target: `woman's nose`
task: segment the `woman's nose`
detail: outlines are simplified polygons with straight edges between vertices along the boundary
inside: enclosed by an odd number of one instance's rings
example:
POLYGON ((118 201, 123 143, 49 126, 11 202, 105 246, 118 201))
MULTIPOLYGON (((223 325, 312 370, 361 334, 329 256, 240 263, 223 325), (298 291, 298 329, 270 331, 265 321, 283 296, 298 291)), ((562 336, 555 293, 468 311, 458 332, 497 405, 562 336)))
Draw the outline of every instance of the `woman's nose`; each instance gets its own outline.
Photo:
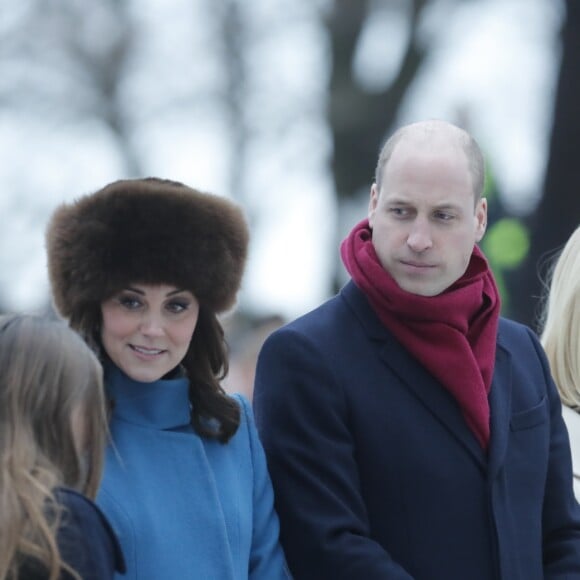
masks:
POLYGON ((144 335, 151 336, 162 336, 164 333, 164 328, 162 316, 153 313, 149 313, 144 316, 141 322, 141 331, 144 335))

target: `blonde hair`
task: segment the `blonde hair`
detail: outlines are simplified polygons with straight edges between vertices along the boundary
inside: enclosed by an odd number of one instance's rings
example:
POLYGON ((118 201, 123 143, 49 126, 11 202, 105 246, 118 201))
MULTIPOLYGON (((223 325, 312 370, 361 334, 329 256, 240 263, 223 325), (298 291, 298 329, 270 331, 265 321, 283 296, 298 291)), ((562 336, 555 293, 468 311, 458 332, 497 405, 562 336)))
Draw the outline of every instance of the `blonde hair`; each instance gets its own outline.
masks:
POLYGON ((96 358, 80 337, 62 322, 32 315, 0 315, 0 494, 0 579, 15 579, 19 577, 19 568, 25 561, 46 568, 49 580, 58 580, 64 569, 75 578, 80 578, 61 558, 57 542, 57 533, 63 511, 55 498, 55 490, 62 485, 72 488, 94 499, 101 477, 107 433, 105 408, 101 368, 96 358), (77 424, 79 417, 82 421, 82 436, 77 424))
POLYGON ((543 329, 541 340, 551 366, 551 370, 563 404, 573 408, 580 408, 580 225, 568 240, 553 267, 549 292, 546 299, 543 317, 543 329))

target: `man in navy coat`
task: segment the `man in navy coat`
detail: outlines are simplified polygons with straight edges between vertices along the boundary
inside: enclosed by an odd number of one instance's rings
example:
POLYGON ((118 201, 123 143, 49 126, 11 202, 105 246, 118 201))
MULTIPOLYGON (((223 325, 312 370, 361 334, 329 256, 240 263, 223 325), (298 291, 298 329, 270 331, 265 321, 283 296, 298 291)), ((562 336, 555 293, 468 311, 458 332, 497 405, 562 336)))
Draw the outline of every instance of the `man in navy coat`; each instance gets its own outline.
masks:
POLYGON ((531 580, 580 578, 580 509, 573 496, 569 439, 561 417, 560 403, 543 351, 530 329, 499 317, 499 294, 485 258, 477 246, 486 229, 487 205, 482 197, 484 168, 480 149, 470 135, 452 124, 431 120, 401 127, 386 143, 380 155, 367 218, 355 226, 340 248, 343 262, 352 279, 332 300, 272 334, 263 346, 258 362, 254 396, 257 424, 267 455, 281 523, 281 537, 291 571, 297 579, 399 580, 531 580))

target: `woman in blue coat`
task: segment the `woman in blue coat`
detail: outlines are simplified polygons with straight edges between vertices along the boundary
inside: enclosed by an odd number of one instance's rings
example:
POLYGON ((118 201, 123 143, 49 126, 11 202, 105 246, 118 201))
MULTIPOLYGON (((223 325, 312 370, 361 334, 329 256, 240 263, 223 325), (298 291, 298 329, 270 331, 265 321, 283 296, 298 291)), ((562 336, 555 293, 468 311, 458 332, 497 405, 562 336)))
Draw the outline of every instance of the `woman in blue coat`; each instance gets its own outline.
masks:
POLYGON ((220 384, 228 369, 224 335, 217 315, 233 306, 241 280, 247 253, 248 229, 240 209, 225 199, 196 191, 177 182, 151 178, 119 181, 56 209, 47 231, 49 274, 56 308, 101 356, 112 409, 110 423, 112 438, 98 501, 120 539, 127 565, 127 578, 154 579, 216 578, 222 580, 254 579, 274 580, 287 577, 283 554, 278 541, 279 525, 273 506, 273 493, 262 450, 247 400, 226 395, 220 384))

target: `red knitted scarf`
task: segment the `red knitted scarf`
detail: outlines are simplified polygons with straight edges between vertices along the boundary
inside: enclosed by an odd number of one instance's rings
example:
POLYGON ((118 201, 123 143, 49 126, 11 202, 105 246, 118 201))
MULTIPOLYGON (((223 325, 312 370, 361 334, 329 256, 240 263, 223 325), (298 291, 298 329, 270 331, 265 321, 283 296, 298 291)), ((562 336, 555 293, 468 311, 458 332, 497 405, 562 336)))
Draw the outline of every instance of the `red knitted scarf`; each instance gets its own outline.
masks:
POLYGON ((355 284, 364 292, 381 321, 397 338, 401 343, 457 400, 467 423, 484 449, 488 446, 490 434, 490 415, 488 398, 494 367, 500 300, 493 276, 481 251, 476 246, 465 274, 440 295, 429 297, 412 294, 401 289, 392 277, 381 265, 375 252, 367 219, 357 224, 341 245, 342 259, 355 284))

